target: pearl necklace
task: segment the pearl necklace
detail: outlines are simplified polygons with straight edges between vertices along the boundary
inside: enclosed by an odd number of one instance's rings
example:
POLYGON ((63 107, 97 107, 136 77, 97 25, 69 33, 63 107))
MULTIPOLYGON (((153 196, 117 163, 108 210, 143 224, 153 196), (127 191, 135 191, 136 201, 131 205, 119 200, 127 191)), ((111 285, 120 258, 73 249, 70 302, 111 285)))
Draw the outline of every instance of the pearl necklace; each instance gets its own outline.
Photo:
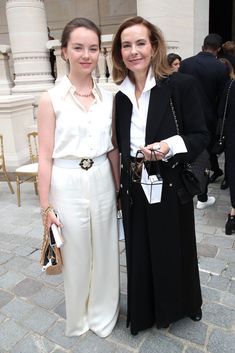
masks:
POLYGON ((93 94, 92 90, 89 94, 81 94, 76 91, 74 92, 75 94, 76 95, 80 97, 84 97, 87 98, 92 96, 93 94))

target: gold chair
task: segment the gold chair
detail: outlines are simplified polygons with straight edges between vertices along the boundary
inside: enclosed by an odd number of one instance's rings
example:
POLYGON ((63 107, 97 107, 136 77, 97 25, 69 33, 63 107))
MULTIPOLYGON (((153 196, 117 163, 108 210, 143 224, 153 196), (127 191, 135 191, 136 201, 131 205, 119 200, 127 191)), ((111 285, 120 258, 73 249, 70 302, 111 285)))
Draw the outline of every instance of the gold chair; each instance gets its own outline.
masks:
POLYGON ((29 150, 30 163, 24 165, 17 168, 15 172, 16 176, 17 194, 18 205, 20 208, 21 204, 20 191, 20 186, 23 182, 30 181, 34 183, 35 194, 37 195, 38 193, 38 133, 36 132, 32 132, 27 134, 29 150))
POLYGON ((6 171, 5 160, 4 156, 3 139, 3 135, 0 135, 0 170, 2 169, 4 177, 8 184, 8 186, 12 194, 14 194, 14 191, 12 186, 10 180, 6 171))

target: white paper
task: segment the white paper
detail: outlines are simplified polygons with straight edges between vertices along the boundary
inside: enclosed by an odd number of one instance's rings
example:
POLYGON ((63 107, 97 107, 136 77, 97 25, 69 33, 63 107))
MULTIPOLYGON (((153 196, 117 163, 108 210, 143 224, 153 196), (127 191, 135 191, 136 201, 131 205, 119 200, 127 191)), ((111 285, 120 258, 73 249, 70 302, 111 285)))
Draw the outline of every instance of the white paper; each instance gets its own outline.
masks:
POLYGON ((143 165, 142 169, 141 180, 141 185, 149 203, 152 204, 161 202, 162 189, 162 185, 163 183, 161 179, 160 181, 156 175, 151 175, 149 176, 147 171, 144 165, 143 165))

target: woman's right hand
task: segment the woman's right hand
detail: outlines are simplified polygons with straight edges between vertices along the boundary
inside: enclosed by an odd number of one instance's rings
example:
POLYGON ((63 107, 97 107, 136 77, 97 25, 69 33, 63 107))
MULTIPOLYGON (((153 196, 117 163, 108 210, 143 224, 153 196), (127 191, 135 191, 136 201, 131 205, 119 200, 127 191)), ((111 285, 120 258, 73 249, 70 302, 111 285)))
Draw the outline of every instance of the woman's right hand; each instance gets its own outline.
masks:
POLYGON ((53 223, 57 225, 58 227, 62 228, 63 226, 63 225, 58 219, 55 214, 53 210, 52 210, 47 213, 47 216, 43 215, 43 219, 45 217, 47 217, 46 224, 47 228, 49 229, 53 223))

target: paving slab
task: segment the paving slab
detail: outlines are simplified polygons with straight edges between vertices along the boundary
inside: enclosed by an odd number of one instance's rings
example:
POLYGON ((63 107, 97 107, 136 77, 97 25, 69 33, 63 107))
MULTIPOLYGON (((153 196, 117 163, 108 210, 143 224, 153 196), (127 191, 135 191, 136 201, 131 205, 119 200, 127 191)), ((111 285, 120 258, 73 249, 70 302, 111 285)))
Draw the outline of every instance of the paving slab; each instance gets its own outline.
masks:
POLYGON ((0 288, 3 289, 9 290, 15 287, 15 285, 21 281, 25 278, 25 276, 19 273, 12 271, 6 271, 0 278, 0 288))
POLYGON ((224 291, 226 291, 228 288, 230 283, 230 279, 228 278, 223 277, 219 276, 212 275, 210 278, 210 279, 207 284, 209 287, 217 289, 224 291))
POLYGON ((12 349, 15 345, 18 342, 26 335, 27 331, 28 330, 22 327, 12 319, 7 319, 9 320, 5 321, 1 324, 0 337, 0 349, 1 349, 8 351, 12 349))
POLYGON ((54 348, 55 348, 55 344, 54 344, 44 337, 37 335, 33 334, 29 334, 23 338, 15 345, 11 351, 11 353, 51 353, 54 348))
POLYGON ((43 286, 43 283, 40 283, 40 282, 30 278, 25 278, 25 279, 18 283, 13 289, 14 294, 20 297, 29 297, 40 291, 40 290, 43 286))
POLYGON ((199 257, 199 267, 200 269, 208 272, 209 273, 217 275, 221 275, 223 271, 227 268, 228 264, 228 262, 224 260, 216 258, 211 258, 200 256, 199 257))
POLYGON ((56 306, 53 311, 58 315, 65 319, 66 317, 65 301, 63 301, 63 302, 56 306))
POLYGON ((116 344, 103 339, 98 337, 94 334, 90 332, 88 332, 80 338, 72 349, 72 353, 92 353, 90 352, 99 353, 115 353, 116 348, 116 344))
POLYGON ((126 325, 126 317, 121 315, 120 315, 117 323, 111 335, 109 336, 111 340, 117 343, 122 343, 123 345, 131 347, 135 349, 138 349, 143 340, 146 335, 146 332, 140 332, 137 336, 133 336, 130 334, 129 327, 127 330, 126 325))
POLYGON ((235 327, 235 309, 229 308, 227 306, 216 303, 205 303, 203 306, 203 319, 205 322, 213 324, 222 328, 231 328, 235 327))
POLYGON ((212 353, 234 353, 235 341, 235 336, 234 332, 222 330, 220 329, 214 329, 212 333, 209 338, 209 343, 208 341, 207 349, 212 353))
POLYGON ((76 342, 80 341, 81 338, 75 337, 66 337, 65 334, 65 320, 58 320, 49 328, 45 334, 46 337, 55 343, 59 345, 63 348, 65 349, 69 349, 74 346, 76 342))
POLYGON ((139 350, 140 353, 182 353, 184 349, 184 344, 175 338, 171 337, 165 336, 156 331, 152 330, 154 331, 150 332, 144 341, 139 350))
POLYGON ((181 320, 175 323, 170 326, 169 333, 173 334, 175 336, 202 346, 205 344, 206 337, 207 335, 208 325, 207 325, 202 322, 195 322, 188 318, 187 319, 181 320))
POLYGON ((0 289, 0 308, 2 308, 4 306, 14 298, 14 295, 6 291, 0 289))
POLYGON ((14 298, 13 300, 1 308, 1 313, 2 313, 7 316, 14 319, 16 321, 20 321, 24 320, 25 316, 33 310, 34 310, 34 306, 26 301, 21 299, 22 298, 14 298))
POLYGON ((58 316, 51 312, 39 307, 35 307, 26 315, 25 315, 22 321, 22 325, 28 329, 34 332, 42 335, 46 333, 46 332, 58 318, 58 316))
POLYGON ((56 289, 48 287, 49 286, 45 286, 38 290, 37 293, 31 296, 31 300, 36 304, 46 309, 50 309, 48 310, 55 308, 64 298, 64 294, 60 291, 56 289))

